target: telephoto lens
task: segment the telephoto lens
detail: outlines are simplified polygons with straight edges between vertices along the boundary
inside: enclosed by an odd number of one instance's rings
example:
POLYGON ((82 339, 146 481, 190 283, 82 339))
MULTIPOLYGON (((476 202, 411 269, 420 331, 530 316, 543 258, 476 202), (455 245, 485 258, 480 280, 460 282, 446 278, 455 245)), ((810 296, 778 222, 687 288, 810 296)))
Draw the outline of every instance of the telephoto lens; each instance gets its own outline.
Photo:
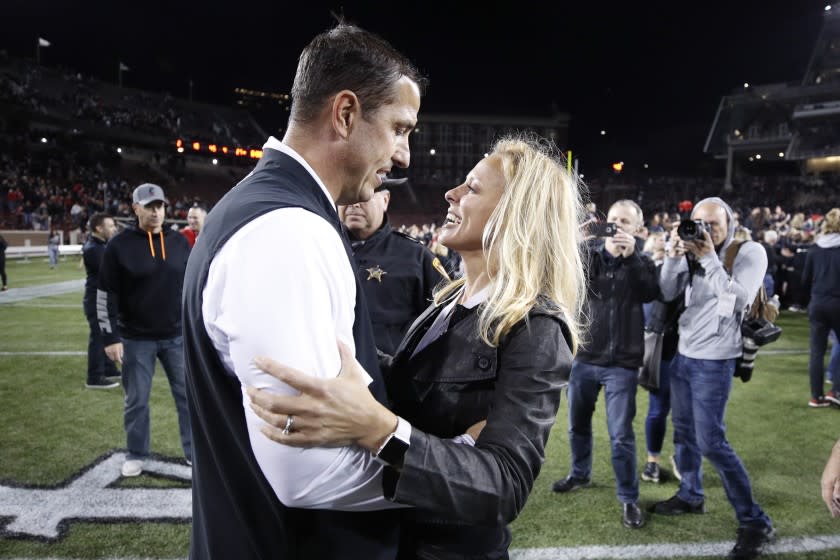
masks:
POLYGON ((684 220, 680 222, 677 231, 680 238, 685 241, 702 240, 704 239, 704 231, 708 231, 710 229, 703 220, 684 220))

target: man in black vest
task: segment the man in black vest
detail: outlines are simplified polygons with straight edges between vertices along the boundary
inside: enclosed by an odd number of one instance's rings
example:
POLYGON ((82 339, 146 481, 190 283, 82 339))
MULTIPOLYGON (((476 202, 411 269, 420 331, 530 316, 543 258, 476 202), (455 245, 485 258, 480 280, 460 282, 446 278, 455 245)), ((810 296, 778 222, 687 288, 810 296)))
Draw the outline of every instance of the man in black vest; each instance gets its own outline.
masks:
POLYGON ((408 135, 415 126, 424 80, 410 62, 379 37, 344 23, 314 38, 301 55, 293 86, 290 122, 282 142, 270 137, 258 166, 213 208, 190 256, 184 288, 185 348, 189 402, 194 441, 192 559, 322 558, 392 559, 396 554, 398 516, 384 509, 379 463, 354 447, 300 450, 273 443, 260 432, 261 422, 249 407, 246 385, 288 393, 291 389, 258 370, 251 359, 262 354, 326 377, 338 375, 340 364, 336 338, 348 344, 372 378, 369 388, 382 401, 385 395, 363 291, 354 272, 350 249, 335 207, 369 199, 393 167, 409 166, 408 135))

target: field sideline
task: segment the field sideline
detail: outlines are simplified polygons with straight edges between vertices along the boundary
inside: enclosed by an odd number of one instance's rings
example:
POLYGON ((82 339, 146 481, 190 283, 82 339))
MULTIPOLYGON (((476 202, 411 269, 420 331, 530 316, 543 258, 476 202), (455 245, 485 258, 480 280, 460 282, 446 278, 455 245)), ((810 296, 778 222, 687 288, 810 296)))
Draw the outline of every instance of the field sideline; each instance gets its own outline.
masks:
MULTIPOLYGON (((17 288, 49 285, 84 278, 75 258, 66 258, 56 271, 50 271, 44 259, 6 262, 11 290, 0 294, 0 463, 0 558, 90 558, 173 559, 187 556, 190 523, 183 516, 183 497, 189 495, 188 471, 181 461, 174 407, 164 376, 156 375, 152 398, 152 446, 156 454, 155 473, 124 481, 112 467, 124 445, 121 390, 93 391, 84 389, 87 327, 81 308, 81 289, 11 302, 17 288)), ((757 498, 775 522, 779 536, 772 559, 827 559, 840 557, 840 520, 832 520, 819 495, 819 478, 831 446, 840 434, 840 409, 808 409, 808 324, 805 315, 783 313, 779 323, 786 329, 782 339, 759 355, 753 380, 746 385, 736 379, 727 417, 730 440, 750 472, 757 498)), ((706 463, 707 515, 677 518, 649 517, 646 528, 633 532, 622 527, 611 470, 603 407, 596 409, 593 487, 562 496, 551 493, 550 484, 569 470, 565 395, 548 447, 546 464, 521 517, 513 524, 513 558, 716 558, 727 551, 734 540, 736 522, 714 469, 706 463)), ((676 489, 675 481, 641 485, 642 505, 672 496, 676 489)), ((639 469, 644 462, 644 418, 647 408, 647 393, 638 392, 636 427, 639 469)), ((670 440, 663 454, 673 453, 670 440)))

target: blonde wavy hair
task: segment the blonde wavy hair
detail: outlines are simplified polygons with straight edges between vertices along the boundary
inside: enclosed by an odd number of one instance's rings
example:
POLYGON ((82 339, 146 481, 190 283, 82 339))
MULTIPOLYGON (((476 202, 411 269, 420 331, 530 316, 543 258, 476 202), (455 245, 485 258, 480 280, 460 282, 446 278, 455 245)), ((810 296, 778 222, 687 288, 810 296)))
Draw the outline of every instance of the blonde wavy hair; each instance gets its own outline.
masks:
POLYGON ((825 216, 821 229, 821 234, 840 233, 840 208, 832 208, 825 216))
MULTIPOLYGON (((479 335, 489 345, 495 347, 514 325, 527 317, 529 311, 537 305, 551 310, 551 304, 540 300, 546 298, 558 306, 571 335, 572 352, 576 352, 582 336, 582 317, 585 294, 584 245, 580 228, 585 212, 581 199, 581 191, 586 188, 566 170, 563 159, 554 145, 546 141, 526 136, 505 136, 495 143, 491 154, 501 156, 505 185, 504 190, 484 229, 482 241, 491 283, 486 305, 479 311, 479 335)), ((435 302, 439 304, 464 284, 463 278, 441 288, 435 295, 435 302)))

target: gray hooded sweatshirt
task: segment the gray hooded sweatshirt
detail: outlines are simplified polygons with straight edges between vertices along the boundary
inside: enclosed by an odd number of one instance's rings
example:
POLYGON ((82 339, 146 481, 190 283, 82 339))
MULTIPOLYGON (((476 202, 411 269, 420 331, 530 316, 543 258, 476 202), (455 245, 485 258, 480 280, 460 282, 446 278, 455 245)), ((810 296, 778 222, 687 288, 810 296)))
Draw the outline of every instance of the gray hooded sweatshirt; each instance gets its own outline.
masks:
POLYGON ((700 201, 695 208, 705 203, 715 203, 726 211, 729 227, 726 239, 719 253, 711 252, 697 261, 706 272, 703 276, 695 274, 689 286, 689 265, 685 256, 677 258, 666 257, 661 271, 660 286, 665 300, 674 299, 684 288, 686 308, 679 320, 679 352, 688 358, 718 360, 741 357, 742 351, 742 338, 740 328, 743 315, 752 304, 763 281, 767 268, 767 257, 764 248, 756 242, 749 241, 742 244, 733 265, 732 278, 728 275, 723 266, 724 255, 734 236, 733 211, 721 198, 711 197, 700 201), (724 316, 718 313, 720 297, 725 294, 732 294, 735 298, 734 311, 724 316))

